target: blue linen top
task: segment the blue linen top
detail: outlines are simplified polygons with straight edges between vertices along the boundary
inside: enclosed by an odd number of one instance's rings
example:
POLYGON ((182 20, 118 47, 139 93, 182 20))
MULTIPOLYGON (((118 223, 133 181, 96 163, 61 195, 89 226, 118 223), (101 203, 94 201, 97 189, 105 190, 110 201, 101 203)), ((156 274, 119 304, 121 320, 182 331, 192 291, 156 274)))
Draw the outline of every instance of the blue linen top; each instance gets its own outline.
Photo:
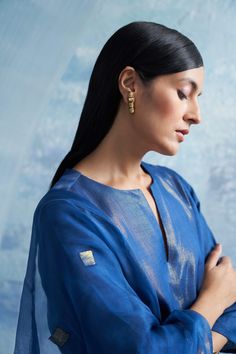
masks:
MULTIPOLYGON (((141 166, 152 178, 150 189, 160 215, 167 239, 167 253, 159 224, 141 189, 120 190, 93 180, 74 169, 67 169, 52 189, 45 194, 39 202, 34 213, 28 263, 21 298, 14 354, 53 354, 57 353, 70 354, 174 354, 209 354, 213 353, 211 330, 207 319, 197 312, 189 309, 198 296, 204 274, 204 266, 207 256, 217 243, 201 212, 199 199, 190 184, 174 170, 160 165, 155 165, 142 161, 141 166)), ((224 311, 212 328, 229 339, 221 352, 236 353, 236 302, 224 311)))

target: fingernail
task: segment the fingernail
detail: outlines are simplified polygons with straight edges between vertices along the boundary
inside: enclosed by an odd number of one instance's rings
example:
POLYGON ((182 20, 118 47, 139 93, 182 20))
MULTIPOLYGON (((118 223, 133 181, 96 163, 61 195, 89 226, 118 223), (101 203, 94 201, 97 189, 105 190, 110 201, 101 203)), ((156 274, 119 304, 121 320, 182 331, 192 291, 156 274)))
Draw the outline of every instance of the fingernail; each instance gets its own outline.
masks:
POLYGON ((219 242, 217 245, 219 253, 220 252, 222 251, 222 246, 219 242))

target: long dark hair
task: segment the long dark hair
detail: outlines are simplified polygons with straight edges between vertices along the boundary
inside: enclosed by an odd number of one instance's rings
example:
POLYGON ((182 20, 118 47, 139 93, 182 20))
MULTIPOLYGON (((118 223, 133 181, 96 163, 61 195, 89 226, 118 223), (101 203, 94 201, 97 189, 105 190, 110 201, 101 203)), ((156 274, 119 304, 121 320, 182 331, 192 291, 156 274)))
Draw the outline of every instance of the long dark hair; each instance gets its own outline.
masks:
POLYGON ((64 158, 60 164, 51 182, 49 190, 57 182, 67 168, 71 168, 96 148, 108 132, 112 125, 117 112, 121 98, 122 97, 118 87, 118 80, 120 72, 128 65, 133 67, 137 72, 144 84, 147 83, 159 75, 175 73, 203 66, 203 61, 201 55, 193 42, 178 31, 157 23, 144 21, 135 21, 124 26, 117 30, 108 40, 103 47, 95 63, 90 79, 87 93, 77 129, 71 149, 64 158))

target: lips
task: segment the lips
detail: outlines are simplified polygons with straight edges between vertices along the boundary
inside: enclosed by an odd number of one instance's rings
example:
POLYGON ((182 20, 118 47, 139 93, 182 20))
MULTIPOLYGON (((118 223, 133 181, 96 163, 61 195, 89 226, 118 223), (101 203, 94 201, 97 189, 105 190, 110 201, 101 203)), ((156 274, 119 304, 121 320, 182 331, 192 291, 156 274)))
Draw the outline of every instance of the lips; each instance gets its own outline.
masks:
POLYGON ((178 137, 178 138, 181 142, 184 141, 184 135, 188 134, 189 132, 189 130, 188 129, 185 129, 181 130, 176 130, 176 134, 178 137))
POLYGON ((176 130, 176 132, 179 132, 183 134, 183 135, 187 135, 189 132, 189 130, 187 129, 183 129, 185 130, 176 130))

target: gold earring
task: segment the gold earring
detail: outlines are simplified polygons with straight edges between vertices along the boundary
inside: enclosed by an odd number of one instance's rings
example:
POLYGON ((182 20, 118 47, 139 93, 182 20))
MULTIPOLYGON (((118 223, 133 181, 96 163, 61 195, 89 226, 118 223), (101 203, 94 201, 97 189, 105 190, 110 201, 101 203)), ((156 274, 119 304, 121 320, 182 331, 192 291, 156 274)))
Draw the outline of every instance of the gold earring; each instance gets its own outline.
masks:
POLYGON ((128 94, 128 100, 129 112, 130 114, 134 114, 135 110, 134 105, 135 100, 134 95, 134 93, 130 90, 128 94))

